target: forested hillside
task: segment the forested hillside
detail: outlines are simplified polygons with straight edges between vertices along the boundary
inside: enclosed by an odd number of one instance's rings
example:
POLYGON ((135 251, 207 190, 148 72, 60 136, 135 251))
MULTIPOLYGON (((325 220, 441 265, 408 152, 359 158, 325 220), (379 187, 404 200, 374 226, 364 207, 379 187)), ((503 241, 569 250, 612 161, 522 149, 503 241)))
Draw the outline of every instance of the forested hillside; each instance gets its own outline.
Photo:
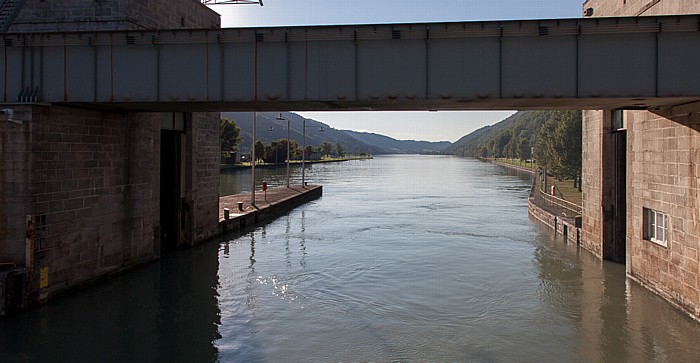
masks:
POLYGON ((581 163, 581 132, 582 120, 580 111, 521 111, 496 124, 479 129, 463 137, 442 152, 459 156, 489 158, 512 158, 526 160, 533 157, 532 153, 534 149, 534 157, 539 165, 558 178, 573 179, 580 175, 581 163))
MULTIPOLYGON (((377 134, 335 129, 324 123, 311 119, 306 119, 306 144, 317 148, 324 142, 329 142, 334 145, 341 144, 346 153, 353 154, 365 153, 372 154, 406 154, 437 153, 450 144, 449 142, 436 142, 405 140, 398 140, 385 136, 377 134)), ((258 112, 257 117, 257 123, 256 138, 266 144, 287 138, 287 118, 290 122, 290 138, 301 146, 303 142, 303 117, 295 113, 287 112, 281 113, 284 119, 278 120, 280 113, 269 112, 258 112)), ((241 141, 239 147, 241 151, 246 152, 250 149, 252 129, 252 112, 223 112, 221 116, 235 122, 241 130, 241 141)))
POLYGON ((374 133, 361 132, 348 130, 344 130, 345 133, 365 144, 371 145, 380 149, 381 153, 394 154, 432 154, 437 153, 452 144, 447 141, 436 142, 409 140, 399 140, 386 136, 374 133))
POLYGON ((502 121, 493 125, 481 128, 463 137, 442 152, 459 156, 493 158, 504 157, 527 159, 531 157, 531 147, 534 146, 535 137, 544 123, 551 115, 553 111, 520 111, 502 121))

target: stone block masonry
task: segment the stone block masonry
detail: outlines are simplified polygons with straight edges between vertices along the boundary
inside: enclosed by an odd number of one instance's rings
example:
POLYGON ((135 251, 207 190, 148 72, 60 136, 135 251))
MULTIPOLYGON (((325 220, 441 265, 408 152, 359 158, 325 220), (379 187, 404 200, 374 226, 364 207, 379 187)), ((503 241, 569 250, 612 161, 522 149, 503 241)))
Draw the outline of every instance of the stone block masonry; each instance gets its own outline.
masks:
POLYGON ((249 205, 250 197, 250 193, 244 193, 226 196, 220 198, 219 207, 219 232, 221 235, 232 232, 248 227, 252 226, 257 223, 268 221, 288 212, 296 207, 312 200, 319 199, 322 195, 322 186, 318 185, 307 185, 305 188, 300 185, 291 185, 290 188, 282 187, 272 188, 265 193, 256 190, 256 206, 249 205), (226 207, 230 212, 227 219, 224 210, 226 207), (243 210, 242 211, 237 208, 240 201, 243 210))
MULTIPOLYGON (((30 269, 31 301, 41 300, 154 259, 159 257, 160 196, 161 114, 89 111, 57 106, 17 106, 14 116, 23 120, 20 125, 2 120, 2 139, 0 159, 1 197, 4 206, 0 211, 0 262, 10 262, 30 269), (47 278, 42 279, 42 269, 47 278)), ((201 113, 186 117, 188 125, 184 137, 181 198, 184 202, 181 244, 191 245, 218 235, 219 146, 218 139, 218 113, 201 113)))
POLYGON ((154 259, 154 229, 158 222, 159 199, 157 194, 159 157, 159 144, 156 138, 160 129, 160 119, 147 114, 113 113, 44 106, 22 106, 14 108, 23 125, 4 123, 3 127, 21 128, 30 142, 11 145, 3 144, 3 150, 10 149, 1 158, 3 164, 14 164, 15 155, 23 155, 21 164, 8 175, 4 173, 3 183, 22 193, 20 202, 4 204, 0 217, 6 226, 0 234, 0 259, 30 268, 31 291, 44 297, 59 291, 154 259), (41 282, 41 269, 47 273, 48 281, 41 282), (19 183, 28 181, 23 187, 10 182, 19 183))
MULTIPOLYGON (((626 262, 627 276, 658 294, 694 318, 700 321, 700 177, 700 103, 650 111, 624 111, 627 139, 626 162, 626 262), (649 209, 669 218, 662 241, 654 240, 648 236, 651 224, 644 215, 649 209)), ((602 257, 603 237, 605 225, 603 206, 610 203, 610 196, 604 191, 611 181, 604 176, 611 166, 604 163, 605 155, 610 153, 610 110, 602 111, 584 111, 583 154, 583 246, 602 257)), ((612 16, 644 16, 700 13, 700 0, 587 0, 583 5, 584 9, 593 8, 593 17, 612 16)))
POLYGON ((628 229, 627 237, 628 251, 627 272, 629 276, 663 296, 696 318, 700 320, 700 260, 698 252, 700 248, 700 164, 700 104, 696 103, 653 112, 641 111, 626 112, 629 127, 628 168, 630 186, 627 197, 628 211, 627 221, 628 229), (644 208, 664 213, 669 217, 665 245, 650 241, 645 235, 644 208))
MULTIPOLYGON (((40 301, 160 257, 161 161, 161 128, 165 114, 86 110, 44 105, 4 105, 13 109, 19 122, 10 122, 0 114, 0 263, 10 263, 29 271, 28 292, 30 302, 40 301)), ((195 0, 26 0, 9 32, 31 32, 211 28, 220 27, 220 15, 195 0)), ((177 165, 179 194, 176 194, 178 245, 191 245, 218 235, 219 147, 219 113, 186 113, 185 128, 178 137, 181 141, 177 165)))
POLYGON ((197 0, 89 0, 25 0, 25 4, 10 28, 10 32, 83 31, 112 30, 120 29, 127 30, 154 29, 207 28, 220 28, 220 16, 197 0))
POLYGON ((193 202, 193 211, 195 211, 193 223, 193 242, 197 243, 218 235, 218 214, 220 179, 220 160, 219 123, 220 113, 197 113, 192 115, 192 136, 187 139, 193 143, 186 148, 193 159, 193 171, 189 177, 192 178, 193 189, 191 198, 193 202))
MULTIPOLYGON (((10 122, 7 114, 0 114, 0 263, 8 263, 23 264, 25 257, 24 243, 20 244, 10 244, 1 242, 12 240, 24 242, 26 230, 25 223, 25 216, 31 212, 29 205, 31 198, 30 190, 31 176, 27 172, 31 158, 30 147, 31 139, 31 124, 27 123, 10 122)), ((22 113, 15 113, 14 118, 23 118, 27 115, 22 113)), ((28 109, 24 108, 16 111, 24 111, 28 109)))

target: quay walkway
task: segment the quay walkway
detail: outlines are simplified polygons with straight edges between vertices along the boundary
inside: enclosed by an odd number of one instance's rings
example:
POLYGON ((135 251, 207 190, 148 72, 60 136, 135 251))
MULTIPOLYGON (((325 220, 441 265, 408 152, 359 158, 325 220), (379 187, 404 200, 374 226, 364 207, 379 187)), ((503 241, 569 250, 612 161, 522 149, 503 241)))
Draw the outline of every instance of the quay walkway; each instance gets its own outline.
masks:
POLYGON ((270 188, 265 192, 257 190, 255 194, 255 205, 251 205, 251 196, 249 192, 220 197, 219 204, 219 228, 220 234, 232 232, 279 216, 306 202, 320 198, 322 194, 322 186, 318 185, 307 185, 303 188, 302 185, 292 185, 288 188, 284 187, 270 188), (228 217, 226 212, 228 209, 228 217))

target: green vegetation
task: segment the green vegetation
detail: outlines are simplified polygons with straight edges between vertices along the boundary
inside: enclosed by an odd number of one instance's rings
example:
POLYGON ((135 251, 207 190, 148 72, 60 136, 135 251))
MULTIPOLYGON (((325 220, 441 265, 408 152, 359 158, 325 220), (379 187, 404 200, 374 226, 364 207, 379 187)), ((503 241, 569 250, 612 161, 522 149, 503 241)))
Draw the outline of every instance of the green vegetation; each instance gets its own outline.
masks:
POLYGON ((238 146, 241 141, 241 130, 234 121, 232 121, 226 118, 220 118, 220 137, 221 153, 222 157, 226 158, 230 157, 230 154, 238 151, 238 146))
POLYGON ((536 169, 540 168, 538 164, 531 159, 527 160, 513 159, 505 158, 501 158, 503 159, 496 159, 496 161, 503 163, 531 169, 536 169))
POLYGON ((556 181, 549 179, 546 186, 542 183, 542 178, 538 177, 533 190, 533 196, 539 205, 543 206, 559 215, 572 218, 580 214, 580 210, 582 203, 582 193, 575 187, 573 187, 573 180, 568 180, 556 181), (553 199, 551 196, 551 187, 553 183, 555 186, 555 195, 553 199))
MULTIPOLYGON (((308 144, 305 149, 305 155, 302 155, 302 149, 294 139, 289 142, 289 156, 292 163, 295 160, 301 161, 302 157, 307 160, 332 160, 336 161, 342 159, 345 155, 344 147, 339 142, 334 146, 329 142, 324 141, 318 148, 308 144)), ((267 145, 261 140, 257 140, 255 144, 255 150, 256 158, 259 164, 272 164, 285 163, 287 158, 287 139, 279 139, 267 145)))
POLYGON ((527 111, 519 112, 496 124, 479 129, 465 136, 444 151, 460 156, 483 158, 505 158, 518 160, 522 162, 534 158, 540 167, 559 180, 566 179, 575 179, 580 175, 581 165, 581 111, 527 111))
POLYGON ((582 116, 580 111, 553 111, 540 129, 535 140, 535 157, 538 161, 540 165, 548 174, 553 176, 559 180, 568 179, 576 180, 580 175, 582 161, 581 157, 582 149, 582 116))
POLYGON ((479 129, 463 137, 444 151, 460 156, 483 158, 508 158, 526 160, 531 158, 531 148, 534 144, 534 140, 541 127, 548 118, 551 111, 527 111, 519 112, 496 124, 479 129))

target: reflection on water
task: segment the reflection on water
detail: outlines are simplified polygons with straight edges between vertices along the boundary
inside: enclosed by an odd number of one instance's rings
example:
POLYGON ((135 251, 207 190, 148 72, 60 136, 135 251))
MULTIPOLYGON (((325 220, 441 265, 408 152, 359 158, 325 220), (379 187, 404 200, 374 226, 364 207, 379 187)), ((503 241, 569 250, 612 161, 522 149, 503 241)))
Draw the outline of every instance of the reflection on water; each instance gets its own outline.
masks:
POLYGON ((51 302, 39 308, 26 311, 0 321, 0 361, 7 362, 23 361, 66 362, 192 361, 205 362, 218 360, 218 349, 213 343, 221 338, 218 329, 220 318, 216 291, 219 284, 217 273, 219 263, 217 250, 208 245, 168 255, 159 262, 153 263, 100 285, 51 302))
MULTIPOLYGON (((250 183, 251 173, 250 169, 235 169, 237 170, 223 171, 221 174, 220 195, 222 196, 246 192, 250 192, 250 183)), ((256 185, 260 186, 263 181, 267 182, 269 187, 277 187, 286 186, 287 178, 286 170, 286 165, 273 166, 256 167, 256 185)), ((301 185, 301 166, 295 165, 290 165, 290 184, 295 185, 301 185)), ((314 164, 310 163, 305 165, 307 173, 313 170, 314 164)))
POLYGON ((199 247, 165 256, 162 260, 99 286, 0 322, 0 356, 11 361, 272 361, 582 361, 587 362, 700 361, 699 325, 650 292, 625 279, 624 266, 601 261, 529 219, 526 212, 529 177, 474 160, 433 156, 392 156, 369 161, 314 165, 310 180, 324 185, 324 196, 268 224, 199 247))

